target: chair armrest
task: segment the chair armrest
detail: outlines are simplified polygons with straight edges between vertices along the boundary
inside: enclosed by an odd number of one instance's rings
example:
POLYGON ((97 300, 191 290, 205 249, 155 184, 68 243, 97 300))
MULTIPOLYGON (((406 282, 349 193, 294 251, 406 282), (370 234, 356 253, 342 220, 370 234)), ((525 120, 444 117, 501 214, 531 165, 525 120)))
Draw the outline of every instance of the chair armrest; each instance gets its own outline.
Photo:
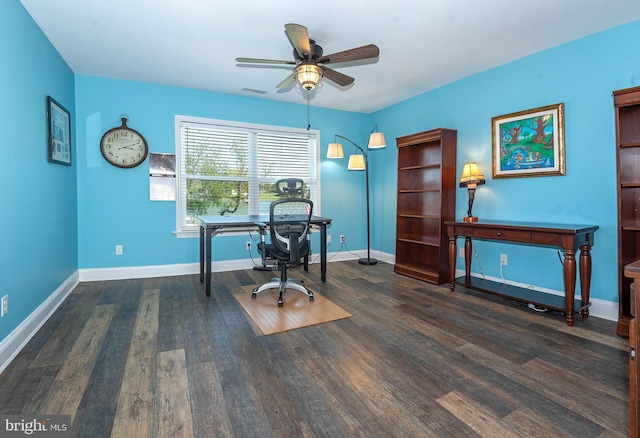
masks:
POLYGON ((267 227, 266 223, 262 222, 254 222, 254 226, 255 224, 259 229, 258 231, 261 237, 262 242, 266 241, 265 240, 265 236, 267 233, 267 227))

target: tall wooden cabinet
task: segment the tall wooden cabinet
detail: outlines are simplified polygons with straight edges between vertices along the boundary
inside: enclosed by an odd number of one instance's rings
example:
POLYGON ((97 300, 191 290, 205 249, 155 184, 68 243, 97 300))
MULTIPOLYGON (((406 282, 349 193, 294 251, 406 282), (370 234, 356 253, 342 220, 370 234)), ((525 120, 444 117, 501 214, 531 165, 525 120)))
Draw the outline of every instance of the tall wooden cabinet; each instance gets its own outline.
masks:
POLYGON ((640 107, 640 87, 613 91, 616 121, 618 210, 618 241, 619 313, 617 329, 618 335, 628 336, 630 320, 632 316, 633 305, 631 299, 631 291, 632 279, 625 277, 624 272, 624 266, 640 259, 640 107))
MULTIPOLYGON (((630 319, 629 330, 629 357, 630 417, 630 437, 639 437, 640 415, 640 339, 638 331, 638 318, 635 317, 630 319)), ((634 299, 631 301, 631 305, 634 310, 634 315, 638 315, 640 306, 640 261, 636 261, 624 267, 624 276, 630 280, 634 286, 634 299)))
POLYGON ((444 222, 455 220, 456 165, 457 131, 448 129, 436 129, 397 138, 398 158, 397 211, 396 248, 395 272, 437 284, 449 281, 448 239, 444 222))

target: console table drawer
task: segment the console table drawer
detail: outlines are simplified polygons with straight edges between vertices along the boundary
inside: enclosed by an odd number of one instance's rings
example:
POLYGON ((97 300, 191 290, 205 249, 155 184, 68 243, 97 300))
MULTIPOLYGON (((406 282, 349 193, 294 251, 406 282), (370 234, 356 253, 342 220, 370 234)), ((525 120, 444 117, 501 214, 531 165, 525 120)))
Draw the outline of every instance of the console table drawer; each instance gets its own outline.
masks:
POLYGON ((485 238, 495 240, 503 240, 520 242, 527 243, 531 242, 531 233, 527 231, 511 230, 507 230, 485 229, 477 228, 473 230, 473 237, 481 238, 485 238))

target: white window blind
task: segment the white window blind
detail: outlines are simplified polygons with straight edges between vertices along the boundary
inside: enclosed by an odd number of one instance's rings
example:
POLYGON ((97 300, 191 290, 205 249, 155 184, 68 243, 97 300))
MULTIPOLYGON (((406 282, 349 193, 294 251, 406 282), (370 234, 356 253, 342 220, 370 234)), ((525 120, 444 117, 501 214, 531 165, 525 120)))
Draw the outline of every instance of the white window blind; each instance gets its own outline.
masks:
POLYGON ((177 232, 197 230, 197 215, 240 215, 268 213, 270 203, 275 199, 275 182, 283 178, 301 178, 304 182, 305 196, 313 201, 315 214, 319 214, 318 171, 318 131, 239 123, 182 116, 176 116, 176 150, 178 174, 177 232))

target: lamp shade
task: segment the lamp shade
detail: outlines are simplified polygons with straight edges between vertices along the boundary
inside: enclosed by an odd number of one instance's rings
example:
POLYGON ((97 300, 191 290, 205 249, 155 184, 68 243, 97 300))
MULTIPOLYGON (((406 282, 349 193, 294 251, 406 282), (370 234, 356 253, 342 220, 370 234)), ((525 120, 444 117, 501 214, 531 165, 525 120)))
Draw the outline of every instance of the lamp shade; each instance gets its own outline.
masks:
POLYGON ((297 66, 294 70, 295 79, 301 86, 307 90, 311 90, 315 88, 316 84, 319 83, 322 78, 322 71, 317 65, 313 64, 306 64, 304 63, 297 66))
POLYGON ((359 154, 354 154, 349 157, 348 168, 347 166, 348 170, 365 170, 366 168, 364 158, 364 156, 359 154))
POLYGON ((479 167, 476 162, 470 162, 465 164, 460 179, 460 187, 467 187, 470 185, 480 185, 485 184, 485 177, 480 171, 479 167))
POLYGON ((342 145, 339 143, 330 143, 328 146, 327 158, 335 159, 339 159, 344 158, 344 155, 342 145))
POLYGON ((386 147, 386 143, 383 132, 372 132, 370 135, 369 143, 368 144, 368 148, 371 149, 385 148, 386 147))

